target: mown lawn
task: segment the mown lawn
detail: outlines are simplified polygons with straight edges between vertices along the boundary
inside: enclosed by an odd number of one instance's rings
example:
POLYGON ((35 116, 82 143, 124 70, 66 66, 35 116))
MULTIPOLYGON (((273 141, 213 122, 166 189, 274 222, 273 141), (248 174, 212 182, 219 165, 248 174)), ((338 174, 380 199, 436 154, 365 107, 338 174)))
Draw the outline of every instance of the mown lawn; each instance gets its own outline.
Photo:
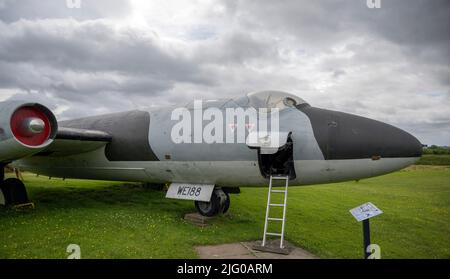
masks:
MULTIPOLYGON (((184 214, 195 210, 192 202, 164 199, 164 193, 142 188, 139 184, 117 182, 70 180, 65 181, 24 174, 30 197, 36 204, 36 210, 21 212, 0 208, 0 258, 67 258, 66 247, 72 243, 80 245, 82 258, 196 258, 194 246, 262 239, 267 189, 256 189, 242 188, 242 194, 231 196, 231 209, 227 215, 215 219, 210 227, 199 228, 183 220, 184 214)), ((361 224, 355 221, 348 210, 369 200, 384 210, 383 214, 371 220, 372 242, 380 245, 382 258, 450 258, 450 167, 415 166, 408 169, 384 176, 355 182, 289 188, 286 235, 287 240, 314 253, 323 258, 362 258, 362 241, 361 224)))
POLYGON ((437 155, 431 154, 424 154, 416 164, 419 165, 445 165, 450 166, 450 155, 442 154, 437 155))

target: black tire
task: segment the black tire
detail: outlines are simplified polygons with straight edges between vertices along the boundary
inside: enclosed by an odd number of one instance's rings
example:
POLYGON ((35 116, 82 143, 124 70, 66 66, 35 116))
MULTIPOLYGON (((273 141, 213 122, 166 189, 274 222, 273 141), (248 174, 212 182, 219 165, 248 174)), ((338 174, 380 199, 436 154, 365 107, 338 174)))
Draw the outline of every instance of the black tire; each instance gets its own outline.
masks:
POLYGON ((222 207, 222 214, 226 213, 229 209, 230 205, 230 198, 228 193, 226 192, 225 191, 226 199, 222 207))
POLYGON ((15 205, 22 204, 30 202, 29 201, 27 193, 25 186, 21 180, 14 178, 10 178, 8 179, 7 179, 1 183, 0 188, 3 194, 5 201, 5 205, 9 206, 11 205, 15 205))
POLYGON ((217 192, 213 191, 210 202, 196 201, 194 202, 197 210, 200 215, 208 217, 212 217, 218 215, 220 212, 220 197, 215 193, 217 192))
POLYGON ((221 199, 217 192, 213 191, 210 202, 195 201, 195 206, 200 215, 211 217, 221 214, 223 214, 227 212, 230 206, 230 199, 228 193, 224 192, 225 196, 226 196, 225 200, 221 203, 221 199))

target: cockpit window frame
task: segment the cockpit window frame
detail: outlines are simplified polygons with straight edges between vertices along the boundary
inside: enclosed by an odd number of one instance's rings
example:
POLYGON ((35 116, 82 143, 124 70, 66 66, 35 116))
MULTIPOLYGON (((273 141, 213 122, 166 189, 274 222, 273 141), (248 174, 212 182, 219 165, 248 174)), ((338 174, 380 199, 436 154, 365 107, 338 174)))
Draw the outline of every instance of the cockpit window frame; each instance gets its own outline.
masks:
POLYGON ((258 92, 253 92, 246 95, 249 101, 247 106, 251 106, 257 109, 262 108, 272 109, 277 108, 280 110, 283 110, 289 108, 296 108, 298 105, 309 104, 301 98, 295 95, 288 93, 280 91, 260 91, 258 92))
MULTIPOLYGON (((295 95, 286 92, 278 91, 259 91, 257 92, 252 92, 240 97, 232 99, 230 98, 223 98, 207 100, 204 100, 202 104, 202 108, 205 109, 212 107, 215 107, 221 109, 225 108, 240 107, 245 108, 252 107, 259 111, 259 109, 267 109, 267 112, 270 112, 271 110, 276 108, 280 110, 280 111, 289 108, 296 108, 299 106, 310 105, 301 98, 295 95)), ((191 101, 184 106, 185 107, 190 110, 194 109, 194 101, 191 101)))

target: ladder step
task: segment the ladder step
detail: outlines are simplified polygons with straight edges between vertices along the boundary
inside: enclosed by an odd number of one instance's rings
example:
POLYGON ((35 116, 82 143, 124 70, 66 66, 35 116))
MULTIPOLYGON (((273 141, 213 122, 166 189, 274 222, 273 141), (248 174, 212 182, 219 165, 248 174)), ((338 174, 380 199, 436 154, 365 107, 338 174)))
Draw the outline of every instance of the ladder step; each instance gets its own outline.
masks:
POLYGON ((283 221, 283 219, 281 218, 268 218, 268 220, 277 221, 283 221))
POLYGON ((286 191, 284 190, 273 190, 270 192, 277 193, 286 193, 286 191))
POLYGON ((270 206, 279 207, 284 207, 284 204, 269 204, 270 206))
POLYGON ((287 176, 272 176, 272 179, 275 180, 287 180, 290 178, 287 176))
POLYGON ((281 233, 274 233, 266 232, 266 235, 279 236, 281 236, 281 233))

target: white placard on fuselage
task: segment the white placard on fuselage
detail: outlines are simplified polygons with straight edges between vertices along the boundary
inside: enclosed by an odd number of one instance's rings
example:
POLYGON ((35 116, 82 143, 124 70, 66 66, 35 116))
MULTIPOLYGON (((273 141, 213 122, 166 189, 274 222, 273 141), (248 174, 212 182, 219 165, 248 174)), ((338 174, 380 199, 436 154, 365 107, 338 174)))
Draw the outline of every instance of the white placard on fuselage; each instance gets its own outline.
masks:
POLYGON ((382 211, 373 204, 370 202, 368 202, 350 210, 350 212, 355 218, 358 222, 361 221, 374 217, 383 213, 383 211, 382 211))
POLYGON ((169 188, 166 194, 166 198, 179 199, 190 200, 194 200, 208 202, 210 201, 211 195, 214 189, 214 185, 208 184, 200 184, 178 183, 172 183, 169 188))

